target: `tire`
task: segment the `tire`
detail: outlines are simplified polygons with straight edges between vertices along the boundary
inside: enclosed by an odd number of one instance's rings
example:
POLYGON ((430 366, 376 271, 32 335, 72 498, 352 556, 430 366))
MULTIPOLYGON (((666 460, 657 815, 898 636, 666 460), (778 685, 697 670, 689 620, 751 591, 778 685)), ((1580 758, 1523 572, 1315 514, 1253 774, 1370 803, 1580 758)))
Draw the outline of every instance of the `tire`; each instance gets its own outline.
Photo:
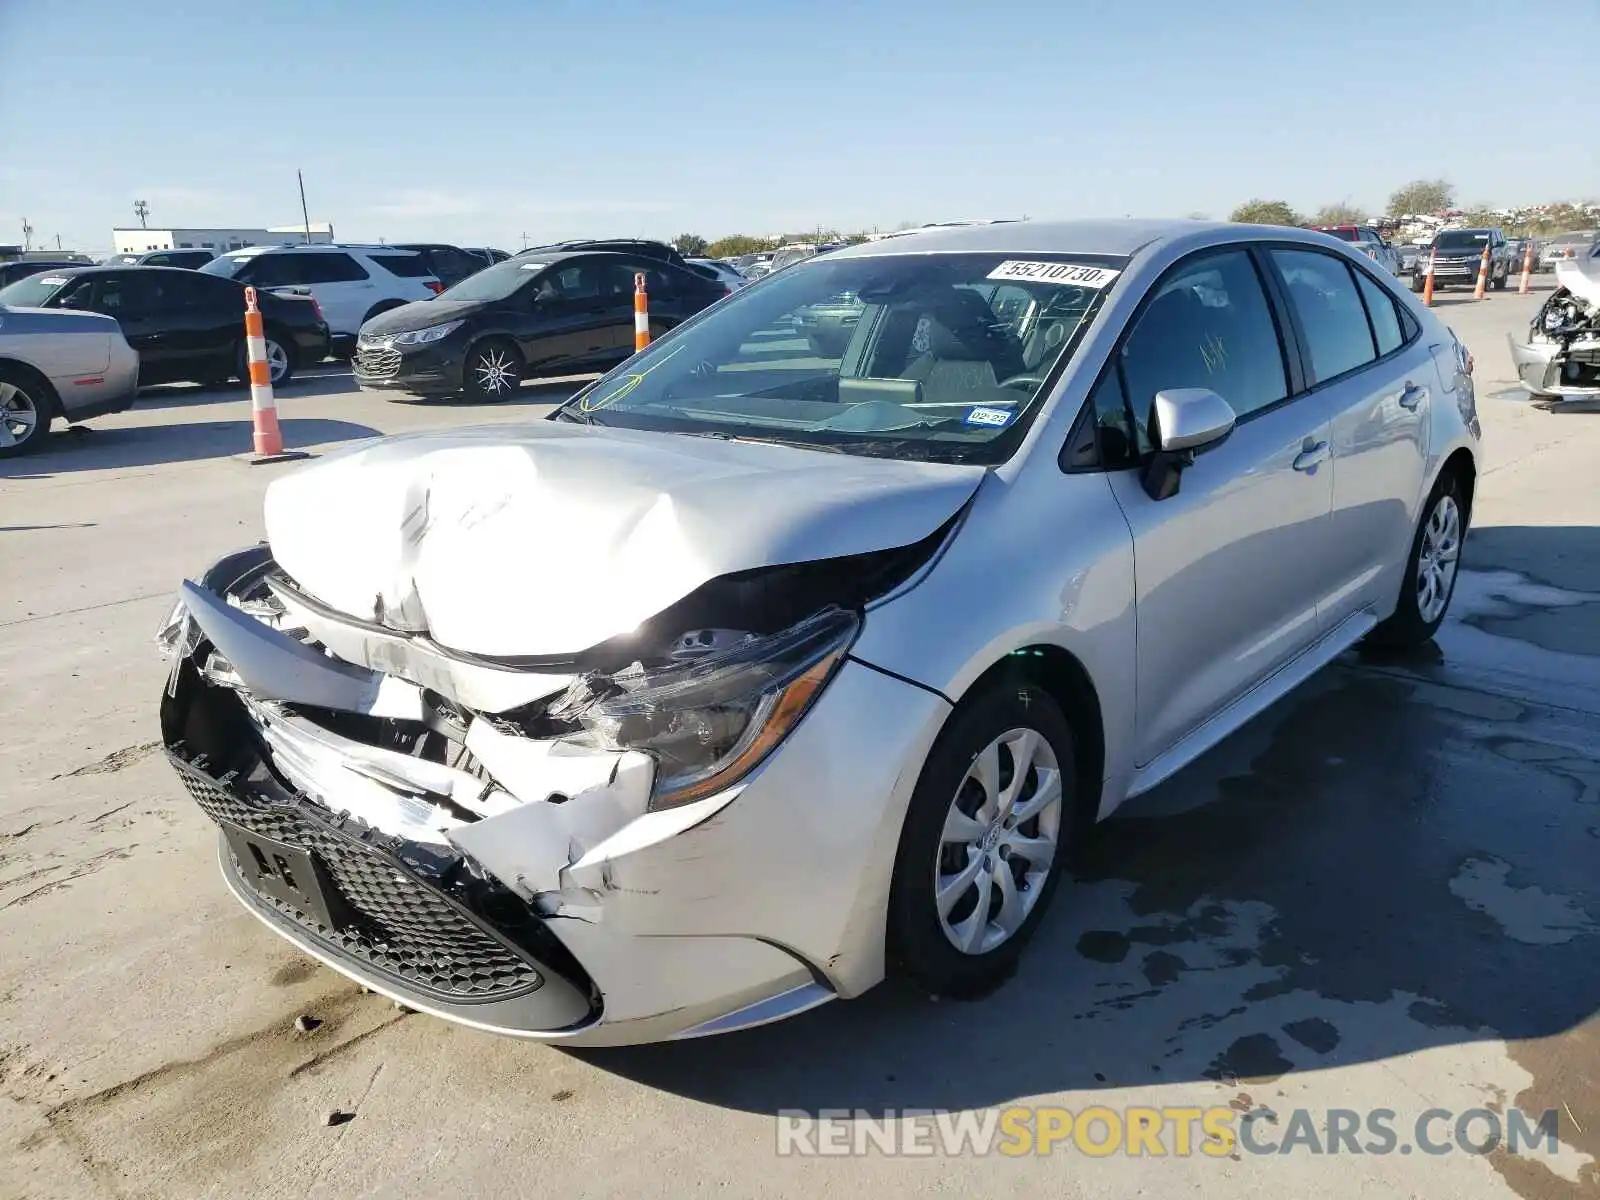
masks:
MULTIPOLYGON (((279 330, 267 328, 264 336, 269 364, 272 368, 270 382, 274 389, 284 386, 292 380, 296 369, 295 354, 292 341, 283 336, 279 330)), ((241 341, 237 350, 237 375, 241 382, 248 385, 250 381, 246 342, 241 341)))
POLYGON ((0 458, 14 457, 37 450, 46 441, 52 421, 60 412, 59 401, 48 381, 30 371, 7 365, 0 365, 0 458))
POLYGON ((1492 281, 1493 290, 1502 291, 1506 288, 1509 277, 1508 271, 1492 281))
POLYGON ((462 394, 468 399, 480 403, 494 403, 510 399, 520 389, 524 367, 522 356, 514 343, 505 338, 488 338, 476 344, 469 350, 462 368, 463 378, 462 394))
POLYGON ((1367 640, 1381 647, 1399 649, 1417 647, 1433 639, 1448 610, 1458 574, 1460 554, 1468 526, 1468 512, 1458 483, 1452 473, 1446 473, 1437 481, 1424 506, 1422 516, 1412 542, 1395 612, 1375 628, 1367 640), (1418 586, 1431 580, 1428 587, 1418 586))
POLYGON ((1425 276, 1420 273, 1414 273, 1411 285, 1411 289, 1414 293, 1421 294, 1425 289, 1425 276))
POLYGON ((913 792, 899 841, 887 912, 887 951, 892 970, 935 995, 969 998, 986 994, 1013 974, 1088 824, 1080 811, 1073 734, 1056 700, 1031 682, 1002 681, 960 707, 936 741, 913 792), (1024 804, 1049 794, 1049 764, 1054 763, 1056 799, 1012 829, 1002 810, 1019 751, 1029 753, 1031 765, 1015 800, 1024 804), (945 912, 940 914, 940 880, 944 881, 945 912), (1026 857, 1016 851, 1024 843, 1034 852, 1026 857), (978 923, 979 904, 986 904, 982 925, 978 923), (1001 878, 1012 879, 1009 896, 1001 878), (1006 906, 1021 905, 1007 918, 1006 906))

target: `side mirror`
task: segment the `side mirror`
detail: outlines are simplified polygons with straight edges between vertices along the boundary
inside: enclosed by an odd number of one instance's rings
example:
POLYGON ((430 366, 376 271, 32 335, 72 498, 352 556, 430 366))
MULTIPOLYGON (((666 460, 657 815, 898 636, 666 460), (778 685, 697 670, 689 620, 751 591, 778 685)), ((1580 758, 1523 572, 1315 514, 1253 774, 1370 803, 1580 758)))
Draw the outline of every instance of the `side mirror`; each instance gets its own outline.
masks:
POLYGON ((1230 406, 1216 392, 1203 388, 1164 389, 1155 395, 1151 411, 1151 435, 1157 448, 1144 469, 1142 483, 1152 500, 1165 500, 1179 491, 1181 472, 1193 463, 1196 455, 1217 447, 1231 434, 1238 418, 1230 406))

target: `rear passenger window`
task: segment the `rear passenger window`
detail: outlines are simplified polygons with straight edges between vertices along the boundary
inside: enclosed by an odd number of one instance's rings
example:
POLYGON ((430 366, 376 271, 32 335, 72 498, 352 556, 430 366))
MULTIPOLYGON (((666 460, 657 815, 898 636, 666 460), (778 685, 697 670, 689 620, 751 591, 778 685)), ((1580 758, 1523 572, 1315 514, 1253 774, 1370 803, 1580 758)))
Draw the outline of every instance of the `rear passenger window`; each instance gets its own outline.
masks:
POLYGON ((432 274, 424 257, 418 253, 401 254, 393 253, 389 254, 371 253, 367 256, 374 262, 394 275, 406 278, 424 277, 432 274))
POLYGON ((1380 357, 1400 348, 1404 341, 1398 308, 1394 299, 1387 291, 1358 270, 1355 274, 1369 317, 1380 357))
POLYGON ((1315 383, 1323 382, 1358 368, 1374 360, 1376 353, 1364 306, 1348 265, 1333 256, 1314 251, 1275 249, 1270 251, 1285 281, 1290 300, 1296 312, 1308 346, 1315 383))
POLYGON ((1277 328, 1249 253, 1238 249, 1212 255, 1183 266, 1164 284, 1127 336, 1119 356, 1122 379, 1136 425, 1138 444, 1148 445, 1148 422, 1155 393, 1165 389, 1205 387, 1219 394, 1241 418, 1281 401, 1287 396, 1286 374, 1277 328))
POLYGON ((305 282, 309 284, 358 281, 369 279, 368 273, 349 255, 341 253, 322 253, 303 256, 305 260, 305 282))

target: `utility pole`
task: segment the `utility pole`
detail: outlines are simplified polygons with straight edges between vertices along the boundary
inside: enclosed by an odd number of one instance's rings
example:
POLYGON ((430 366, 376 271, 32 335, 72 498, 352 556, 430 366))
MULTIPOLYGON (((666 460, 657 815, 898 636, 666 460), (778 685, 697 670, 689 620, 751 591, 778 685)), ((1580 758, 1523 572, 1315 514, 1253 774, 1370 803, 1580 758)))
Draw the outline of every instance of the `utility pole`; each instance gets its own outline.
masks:
POLYGON ((24 252, 31 250, 31 239, 34 231, 33 226, 30 225, 27 218, 23 216, 22 221, 22 227, 24 235, 24 252))
POLYGON ((529 235, 525 232, 521 233, 522 245, 522 249, 527 250, 531 244, 529 235))
POLYGON ((62 250, 62 240, 61 235, 57 234, 55 238, 58 251, 62 250))
POLYGON ((147 228, 147 217, 149 213, 149 206, 145 200, 141 199, 135 201, 133 208, 140 221, 141 228, 147 228))
POLYGON ((312 239, 303 179, 303 173, 297 168, 297 177, 299 188, 304 226, 304 239, 306 244, 310 244, 312 239))

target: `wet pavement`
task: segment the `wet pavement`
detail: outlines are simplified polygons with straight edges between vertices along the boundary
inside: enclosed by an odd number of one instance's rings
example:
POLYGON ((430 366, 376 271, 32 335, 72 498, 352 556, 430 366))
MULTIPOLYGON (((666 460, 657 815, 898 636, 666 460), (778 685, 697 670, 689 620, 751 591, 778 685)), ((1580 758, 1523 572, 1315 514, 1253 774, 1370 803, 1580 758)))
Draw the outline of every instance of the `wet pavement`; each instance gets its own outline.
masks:
MULTIPOLYGON (((1016 979, 978 1003, 934 1002, 893 984, 780 1025, 719 1039, 580 1055, 494 1038, 397 1011, 279 943, 232 903, 215 875, 214 836, 154 752, 152 700, 162 675, 148 642, 177 578, 216 551, 254 538, 265 477, 222 457, 230 400, 195 397, 113 421, 97 468, 94 435, 0 480, 0 503, 31 513, 0 541, 0 617, 0 770, 15 783, 0 818, 0 1196, 687 1195, 933 1194, 1003 1196, 1600 1197, 1600 492, 1591 484, 1600 417, 1542 412, 1498 394, 1510 380, 1504 337, 1540 299, 1505 296, 1448 310, 1477 356, 1489 450, 1452 616, 1432 648, 1407 657, 1349 655, 1294 696, 1099 828, 1074 886, 1062 888, 1016 979), (1401 1142, 1386 1153, 1296 1143, 1292 1153, 1188 1157, 777 1157, 774 1116, 787 1110, 986 1109, 1008 1105, 1223 1106, 1241 1114, 1271 1109, 1262 1137, 1286 1145, 1298 1111, 1393 1110, 1401 1142), (1413 1121, 1428 1111, 1555 1114, 1555 1152, 1410 1154, 1413 1121), (163 420, 193 434, 169 459, 163 420)), ((329 385, 283 403, 285 422, 386 430, 461 419, 449 409, 392 406, 329 385)))

